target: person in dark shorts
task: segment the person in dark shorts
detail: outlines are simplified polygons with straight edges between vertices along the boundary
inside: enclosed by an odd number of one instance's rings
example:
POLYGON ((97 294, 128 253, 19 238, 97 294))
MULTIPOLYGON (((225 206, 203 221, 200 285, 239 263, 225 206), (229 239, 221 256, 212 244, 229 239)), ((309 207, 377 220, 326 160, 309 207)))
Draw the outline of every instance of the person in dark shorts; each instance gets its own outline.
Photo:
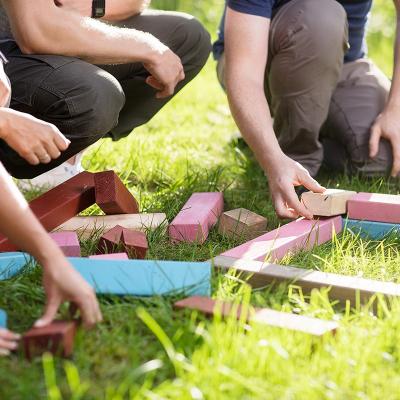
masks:
MULTIPOLYGON (((220 82, 227 92, 233 115, 244 138, 251 148, 268 178, 275 208, 279 216, 293 218, 301 215, 311 218, 310 213, 298 200, 293 186, 302 185, 319 193, 324 190, 312 177, 316 176, 323 162, 332 170, 367 176, 397 176, 400 171, 400 122, 398 115, 400 100, 400 82, 399 65, 397 61, 392 83, 367 56, 366 41, 366 26, 373 0, 227 0, 218 39, 214 45, 214 56, 218 61, 217 71, 220 82)), ((396 9, 400 11, 400 0, 395 0, 396 9)), ((400 42, 396 40, 396 55, 400 48, 400 42)))
POLYGON ((144 10, 147 1, 91 0, 37 0, 33 3, 23 0, 3 0, 0 9, 0 48, 9 60, 6 70, 12 84, 11 109, 25 112, 55 125, 72 144, 56 158, 46 164, 30 165, 4 142, 0 142, 0 158, 9 172, 16 178, 33 178, 58 166, 100 139, 107 136, 117 140, 131 133, 133 129, 148 122, 172 97, 198 74, 207 60, 211 49, 210 36, 200 23, 190 15, 180 13, 144 10))

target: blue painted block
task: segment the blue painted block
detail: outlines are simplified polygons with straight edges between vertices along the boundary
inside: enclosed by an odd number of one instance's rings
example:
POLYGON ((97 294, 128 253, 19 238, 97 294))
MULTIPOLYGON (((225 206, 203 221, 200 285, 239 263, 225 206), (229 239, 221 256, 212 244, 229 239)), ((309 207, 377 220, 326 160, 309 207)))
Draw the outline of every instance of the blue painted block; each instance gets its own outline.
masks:
POLYGON ((7 328, 7 314, 4 310, 0 309, 0 328, 7 328))
POLYGON ((20 252, 6 252, 4 253, 0 253, 0 280, 5 280, 11 278, 20 272, 23 267, 33 260, 33 259, 29 254, 20 252))
POLYGON ((185 262, 163 261, 139 260, 108 260, 81 258, 68 258, 75 268, 96 291, 99 294, 131 295, 140 296, 146 296, 163 295, 179 293, 184 293, 188 295, 199 295, 210 296, 211 262, 185 262))
POLYGON ((347 219, 343 221, 345 229, 348 229, 357 234, 360 234, 361 237, 378 240, 381 239, 390 234, 396 233, 399 234, 400 232, 400 224, 395 224, 378 222, 347 219))

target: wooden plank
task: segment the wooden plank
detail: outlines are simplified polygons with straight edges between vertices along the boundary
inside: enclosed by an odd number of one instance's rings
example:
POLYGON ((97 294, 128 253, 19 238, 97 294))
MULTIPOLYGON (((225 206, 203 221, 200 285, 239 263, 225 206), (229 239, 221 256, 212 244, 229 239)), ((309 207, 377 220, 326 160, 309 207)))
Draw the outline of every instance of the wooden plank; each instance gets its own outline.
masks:
POLYGON ((174 306, 179 309, 183 309, 187 308, 192 310, 196 310, 210 316, 216 313, 220 314, 225 317, 231 316, 234 311, 238 320, 242 317, 249 322, 254 322, 270 326, 297 331, 316 336, 321 336, 327 333, 335 333, 338 328, 338 323, 333 321, 329 321, 288 313, 276 311, 271 309, 261 308, 244 308, 240 305, 237 306, 231 303, 217 300, 213 300, 207 297, 195 296, 176 302, 174 306))
POLYGON ((122 240, 125 251, 130 255, 130 259, 131 258, 145 259, 148 249, 148 244, 146 235, 143 232, 131 230, 123 228, 122 235, 122 240))
POLYGON ((110 254, 105 254, 95 255, 89 256, 89 259, 94 259, 113 260, 129 260, 129 258, 127 254, 125 253, 108 253, 110 254))
POLYGON ((97 254, 113 253, 119 249, 122 237, 122 233, 124 228, 118 225, 116 225, 113 229, 109 230, 100 237, 97 248, 97 254))
MULTIPOLYGON (((95 203, 94 176, 92 173, 86 171, 77 175, 33 200, 29 204, 33 212, 47 231, 51 231, 61 224, 67 221, 95 203)), ((0 251, 13 251, 18 248, 10 242, 5 236, 0 235, 0 251)))
POLYGON ((54 321, 53 323, 45 327, 39 328, 33 328, 23 335, 22 340, 25 356, 29 361, 36 356, 39 356, 46 352, 50 352, 55 355, 65 357, 69 357, 72 355, 73 351, 74 340, 77 328, 77 324, 76 321, 54 321))
POLYGON ((168 223, 165 213, 151 213, 149 214, 126 214, 118 215, 96 216, 86 216, 74 217, 57 228, 58 231, 76 231, 81 238, 88 238, 92 237, 94 233, 99 231, 103 233, 107 232, 112 229, 117 225, 121 226, 128 229, 144 231, 150 230, 154 230, 160 227, 167 227, 168 223))
POLYGON ((118 214, 134 214, 139 213, 139 207, 137 202, 133 195, 129 191, 118 176, 114 171, 103 171, 95 174, 94 180, 95 182, 95 196, 97 204, 105 214, 111 215, 118 214))
POLYGON ((219 221, 218 232, 222 235, 235 238, 242 237, 248 240, 252 239, 266 232, 267 226, 267 219, 253 212, 243 208, 239 208, 230 211, 224 212, 221 216, 219 221))
POLYGON ((352 198, 352 199, 348 201, 348 218, 352 219, 399 224, 400 222, 400 195, 379 194, 369 193, 359 193, 352 198))
POLYGON ((7 252, 5 253, 0 253, 0 281, 3 280, 9 279, 16 275, 28 264, 34 260, 29 254, 20 252, 7 252))
POLYGON ((247 282, 255 288, 263 287, 270 284, 291 283, 301 287, 304 294, 308 294, 314 289, 330 288, 329 295, 330 299, 334 299, 340 301, 343 305, 348 300, 351 305, 355 305, 358 297, 362 303, 366 303, 376 294, 380 294, 387 298, 400 297, 400 285, 392 282, 386 282, 356 277, 298 268, 290 266, 283 266, 256 261, 239 259, 225 256, 217 256, 212 260, 214 267, 226 271, 232 268, 238 271, 244 279, 249 279, 247 282))
POLYGON ((182 209, 174 219, 169 227, 169 236, 173 242, 192 242, 203 243, 207 238, 210 230, 216 223, 220 215, 223 211, 223 194, 219 192, 211 192, 209 193, 194 193, 185 204, 182 209))
POLYGON ((315 216, 324 216, 328 217, 340 215, 347 213, 347 201, 353 197, 357 192, 337 189, 327 189, 324 193, 304 192, 301 197, 301 200, 309 211, 315 216))
POLYGON ((7 314, 4 310, 0 309, 0 328, 2 328, 6 329, 7 327, 7 314))
POLYGON ((281 259, 288 254, 293 254, 301 250, 310 249, 317 245, 324 243, 332 239, 333 232, 339 233, 342 229, 342 219, 340 216, 332 218, 317 220, 310 220, 300 219, 291 222, 261 236, 223 253, 222 255, 238 258, 262 261, 268 260, 273 262, 281 259))
POLYGON ((102 260, 83 258, 68 258, 75 268, 96 291, 99 294, 129 295, 144 296, 166 295, 184 292, 184 293, 202 295, 209 295, 210 290, 211 266, 211 262, 183 262, 167 261, 133 260, 126 261, 122 260, 102 260))
POLYGON ((61 249, 66 256, 73 257, 81 257, 81 250, 79 241, 76 232, 54 232, 49 234, 61 249))
POLYGON ((360 234, 360 236, 370 239, 378 240, 382 239, 386 236, 392 234, 400 234, 400 224, 395 224, 379 222, 347 219, 344 222, 344 227, 349 230, 356 234, 360 234))

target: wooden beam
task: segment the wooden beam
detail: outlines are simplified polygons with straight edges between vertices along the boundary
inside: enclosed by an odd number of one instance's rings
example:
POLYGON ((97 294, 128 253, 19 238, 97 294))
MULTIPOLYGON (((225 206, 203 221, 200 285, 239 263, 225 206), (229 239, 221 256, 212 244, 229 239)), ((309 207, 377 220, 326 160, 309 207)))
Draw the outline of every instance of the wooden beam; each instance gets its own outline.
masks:
POLYGON ((370 239, 378 240, 382 239, 386 236, 392 234, 400 234, 400 224, 395 224, 379 222, 348 219, 344 220, 344 221, 344 228, 349 230, 356 234, 360 234, 360 236, 370 239))
POLYGON ((33 258, 29 254, 20 252, 7 252, 5 253, 0 253, 0 281, 3 280, 9 279, 16 275, 29 263, 33 261, 33 258))

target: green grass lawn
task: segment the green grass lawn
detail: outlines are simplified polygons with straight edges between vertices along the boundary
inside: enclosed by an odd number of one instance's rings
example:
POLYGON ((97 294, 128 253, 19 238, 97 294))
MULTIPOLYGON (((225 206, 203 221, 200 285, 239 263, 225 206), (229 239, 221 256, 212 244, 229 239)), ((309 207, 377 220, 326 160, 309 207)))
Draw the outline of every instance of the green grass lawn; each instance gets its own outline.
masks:
MULTIPOLYGON (((172 298, 101 298, 104 321, 96 330, 78 333, 74 358, 68 361, 46 357, 29 363, 16 356, 0 360, 0 399, 14 400, 23 399, 152 399, 400 399, 400 302, 385 304, 381 299, 376 316, 369 307, 341 308, 330 299, 328 291, 316 291, 306 298, 296 286, 283 286, 253 291, 233 275, 215 275, 213 279, 213 298, 225 298, 326 319, 334 319, 340 321, 340 332, 335 336, 318 341, 303 334, 233 321, 209 320, 195 313, 172 311, 172 298)), ((273 212, 265 178, 246 147, 238 141, 235 126, 230 116, 225 97, 215 78, 214 64, 211 59, 201 75, 148 124, 117 144, 105 140, 90 149, 83 163, 91 171, 115 169, 140 201, 142 211, 165 211, 170 221, 193 191, 224 191, 226 209, 245 207, 268 217, 270 230, 280 224, 273 212)), ((338 236, 334 242, 283 260, 287 263, 320 270, 400 282, 400 238, 391 236, 382 241, 365 241, 347 232, 338 236)), ((23 333, 40 314, 44 300, 39 268, 32 268, 22 275, 6 282, 0 282, 0 307, 8 311, 10 328, 23 333)), ((204 245, 171 245, 161 232, 150 233, 150 259, 205 260, 237 244, 221 236, 214 229, 204 245)), ((389 74, 392 67, 391 39, 394 31, 394 11, 391 2, 378 0, 370 27, 370 52, 375 61, 389 74)), ((321 174, 320 180, 326 186, 378 192, 399 193, 399 184, 381 179, 369 181, 321 174)), ((210 29, 216 26, 218 14, 212 6, 222 1, 205 1, 203 8, 195 7, 210 29)), ((83 243, 84 252, 89 254, 95 243, 95 239, 83 243)), ((182 8, 188 10, 188 1, 182 8)), ((67 315, 64 308, 60 315, 67 315)))

